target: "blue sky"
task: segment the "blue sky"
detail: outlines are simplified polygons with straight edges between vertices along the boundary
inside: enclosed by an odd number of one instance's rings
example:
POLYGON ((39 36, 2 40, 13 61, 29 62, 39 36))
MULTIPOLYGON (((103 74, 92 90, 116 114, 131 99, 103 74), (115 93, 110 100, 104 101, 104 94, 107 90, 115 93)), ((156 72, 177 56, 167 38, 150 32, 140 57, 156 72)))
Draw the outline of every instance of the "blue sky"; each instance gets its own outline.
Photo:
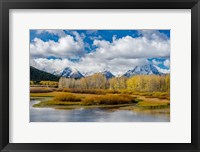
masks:
POLYGON ((49 72, 59 71, 66 67, 70 67, 78 69, 81 73, 93 73, 102 71, 107 70, 111 71, 114 75, 120 75, 136 66, 147 64, 151 64, 155 65, 158 69, 165 72, 169 72, 170 66, 170 30, 61 30, 57 29, 55 30, 30 30, 30 61, 31 65, 39 69, 49 72))

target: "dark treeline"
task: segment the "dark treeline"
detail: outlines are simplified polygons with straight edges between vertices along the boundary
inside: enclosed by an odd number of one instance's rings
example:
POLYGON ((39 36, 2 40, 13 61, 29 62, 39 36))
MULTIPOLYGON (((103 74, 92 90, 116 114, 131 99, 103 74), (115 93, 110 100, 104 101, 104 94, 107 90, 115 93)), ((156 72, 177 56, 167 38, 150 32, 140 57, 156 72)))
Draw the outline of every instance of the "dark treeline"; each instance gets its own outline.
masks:
POLYGON ((38 82, 43 81, 58 81, 59 79, 59 77, 49 73, 39 70, 33 67, 30 67, 30 80, 33 81, 40 83, 38 82))

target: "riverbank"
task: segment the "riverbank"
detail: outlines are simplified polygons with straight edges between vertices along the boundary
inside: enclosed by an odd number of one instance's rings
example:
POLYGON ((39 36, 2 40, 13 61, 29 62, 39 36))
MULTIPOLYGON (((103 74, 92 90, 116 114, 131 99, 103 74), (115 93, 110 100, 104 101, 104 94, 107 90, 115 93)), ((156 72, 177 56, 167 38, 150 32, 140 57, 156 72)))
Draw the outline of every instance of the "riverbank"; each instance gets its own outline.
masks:
POLYGON ((123 110, 136 111, 149 114, 160 114, 158 113, 170 114, 170 101, 167 99, 155 98, 143 95, 130 95, 126 96, 119 94, 109 94, 105 95, 93 94, 73 93, 64 92, 60 92, 54 91, 55 92, 41 93, 31 93, 31 99, 41 101, 38 103, 33 105, 33 107, 42 108, 50 108, 66 110, 70 110, 84 108, 84 109, 95 108, 102 108, 112 110, 118 109, 119 110, 123 110), (105 104, 106 100, 106 96, 109 97, 116 97, 114 100, 120 97, 127 97, 131 100, 124 100, 127 102, 123 103, 115 103, 117 102, 112 103, 112 101, 109 105, 109 103, 105 104), (77 101, 70 101, 71 99, 67 100, 69 101, 59 101, 59 99, 55 100, 57 98, 62 95, 62 96, 65 95, 69 96, 73 98, 75 97, 77 101), (100 100, 96 103, 92 103, 96 101, 92 100, 92 99, 96 99, 100 100), (91 101, 89 105, 85 100, 87 100, 90 99, 91 101), (104 103, 100 102, 101 100, 99 99, 103 99, 104 103))

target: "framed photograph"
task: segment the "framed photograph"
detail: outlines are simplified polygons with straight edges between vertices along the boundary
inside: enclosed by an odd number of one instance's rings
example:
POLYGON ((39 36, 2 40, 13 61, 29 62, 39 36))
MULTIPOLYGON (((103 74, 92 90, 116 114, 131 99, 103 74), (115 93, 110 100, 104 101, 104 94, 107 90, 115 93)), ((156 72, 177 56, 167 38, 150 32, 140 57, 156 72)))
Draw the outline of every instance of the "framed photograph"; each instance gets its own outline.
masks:
POLYGON ((38 29, 36 30, 30 30, 30 116, 30 122, 170 122, 170 30, 156 30, 152 29, 148 30, 93 30, 74 30, 53 29, 44 30, 38 29))
POLYGON ((0 116, 0 131, 1 135, 0 146, 1 151, 142 151, 173 151, 200 152, 199 110, 200 106, 198 93, 199 83, 199 22, 199 15, 200 4, 198 0, 163 1, 127 0, 89 1, 85 0, 73 2, 69 0, 5 0, 1 0, 0 7, 1 12, 0 23, 1 42, 0 47, 0 56, 1 60, 0 73, 1 88, 0 95, 0 105, 1 111, 0 116))

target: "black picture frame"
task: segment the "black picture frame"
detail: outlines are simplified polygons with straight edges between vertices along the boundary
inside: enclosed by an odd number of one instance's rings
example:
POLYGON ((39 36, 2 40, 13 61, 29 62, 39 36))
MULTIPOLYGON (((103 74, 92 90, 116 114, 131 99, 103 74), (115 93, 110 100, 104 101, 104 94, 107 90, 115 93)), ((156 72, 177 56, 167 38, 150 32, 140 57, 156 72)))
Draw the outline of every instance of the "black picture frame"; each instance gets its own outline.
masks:
POLYGON ((35 151, 39 152, 50 151, 94 151, 102 152, 111 151, 131 151, 135 152, 138 151, 142 152, 151 151, 168 151, 177 152, 181 151, 190 152, 200 152, 200 100, 200 93, 198 93, 200 85, 200 49, 200 4, 199 0, 94 0, 46 0, 0 0, 0 70, 0 150, 5 152, 10 151, 14 152, 17 151, 35 151), (95 144, 87 143, 86 144, 80 143, 55 143, 51 144, 45 143, 9 143, 9 9, 191 9, 191 36, 192 70, 191 74, 192 78, 191 84, 192 104, 191 114, 192 118, 191 129, 191 143, 139 143, 120 143, 109 143, 111 144, 103 143, 93 143, 95 144))

